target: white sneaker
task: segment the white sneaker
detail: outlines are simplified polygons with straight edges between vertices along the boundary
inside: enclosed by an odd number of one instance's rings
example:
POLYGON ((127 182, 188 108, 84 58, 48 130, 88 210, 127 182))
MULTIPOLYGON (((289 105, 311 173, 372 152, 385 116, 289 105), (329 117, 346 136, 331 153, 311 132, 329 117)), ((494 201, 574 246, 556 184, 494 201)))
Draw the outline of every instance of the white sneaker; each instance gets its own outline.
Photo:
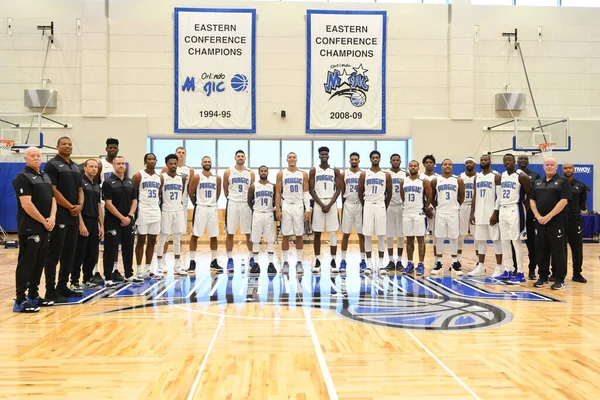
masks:
POLYGON ((370 266, 367 266, 364 270, 363 272, 365 276, 366 274, 367 276, 372 274, 372 270, 370 266))
POLYGON ((144 273, 143 269, 138 267, 137 270, 136 277, 141 279, 145 279, 143 277, 144 273))
POLYGON ((504 270, 502 266, 496 266, 493 275, 492 273, 492 278, 495 278, 501 276, 504 272, 504 270))
POLYGON ((181 266, 182 265, 177 265, 179 266, 175 266, 174 270, 174 274, 177 275, 183 275, 187 276, 187 271, 184 270, 181 266))
POLYGON ((387 270, 385 267, 379 269, 379 275, 384 276, 386 276, 388 271, 387 270))
POLYGON ((486 273, 485 274, 485 269, 484 264, 480 263, 477 263, 476 268, 472 271, 467 274, 468 276, 473 277, 485 277, 486 273))
POLYGON ((164 276, 163 268, 159 265, 156 270, 155 275, 158 275, 162 277, 164 276))

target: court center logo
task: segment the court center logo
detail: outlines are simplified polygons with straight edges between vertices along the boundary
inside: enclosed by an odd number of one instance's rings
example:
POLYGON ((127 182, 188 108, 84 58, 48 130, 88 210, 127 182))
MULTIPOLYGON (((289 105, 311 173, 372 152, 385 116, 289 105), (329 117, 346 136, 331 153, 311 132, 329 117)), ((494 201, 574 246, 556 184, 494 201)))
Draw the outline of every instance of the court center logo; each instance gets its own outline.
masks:
POLYGON ((330 94, 329 101, 337 97, 344 97, 348 98, 351 104, 356 107, 362 107, 367 101, 367 93, 369 90, 369 78, 367 74, 368 70, 363 68, 363 63, 357 66, 353 66, 349 64, 342 64, 332 65, 330 69, 327 73, 326 81, 324 84, 324 89, 327 94, 330 94))
POLYGON ((255 304, 292 307, 301 306, 328 310, 344 318, 358 322, 398 329, 457 331, 496 327, 511 322, 512 313, 489 302, 494 300, 513 301, 557 302, 558 300, 537 292, 512 290, 515 288, 490 278, 478 279, 474 278, 456 279, 449 277, 436 277, 416 278, 403 275, 384 277, 333 276, 329 278, 309 275, 289 278, 281 275, 260 276, 230 275, 193 277, 158 281, 146 281, 141 284, 126 284, 117 288, 105 289, 99 294, 84 295, 83 304, 87 298, 110 297, 128 297, 145 296, 148 301, 138 305, 111 310, 104 313, 111 313, 172 304, 189 305, 196 303, 235 304, 255 304), (482 288, 481 284, 498 286, 501 290, 492 292, 482 288))

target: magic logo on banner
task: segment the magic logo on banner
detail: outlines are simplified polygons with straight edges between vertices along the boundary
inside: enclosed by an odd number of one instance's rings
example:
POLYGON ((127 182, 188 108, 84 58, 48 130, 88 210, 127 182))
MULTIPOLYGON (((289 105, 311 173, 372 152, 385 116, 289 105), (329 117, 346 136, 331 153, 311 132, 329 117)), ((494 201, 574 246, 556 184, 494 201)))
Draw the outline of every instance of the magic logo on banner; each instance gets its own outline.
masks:
POLYGON ((175 58, 175 89, 174 130, 179 133, 256 133, 255 81, 255 31, 256 11, 252 9, 211 9, 175 8, 174 18, 175 58))
POLYGON ((385 133, 385 85, 386 11, 361 11, 307 10, 307 113, 306 128, 308 133, 385 133))

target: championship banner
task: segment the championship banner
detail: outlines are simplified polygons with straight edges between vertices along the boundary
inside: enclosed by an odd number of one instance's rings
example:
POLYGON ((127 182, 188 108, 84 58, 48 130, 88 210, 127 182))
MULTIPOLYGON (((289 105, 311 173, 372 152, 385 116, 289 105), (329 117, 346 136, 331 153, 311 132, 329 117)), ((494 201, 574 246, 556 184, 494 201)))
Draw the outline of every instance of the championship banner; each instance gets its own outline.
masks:
POLYGON ((175 8, 174 17, 175 90, 174 117, 174 132, 179 133, 256 133, 255 82, 255 31, 256 9, 231 9, 175 8))
POLYGON ((386 133, 385 112, 386 11, 307 10, 307 110, 306 129, 308 133, 386 133))

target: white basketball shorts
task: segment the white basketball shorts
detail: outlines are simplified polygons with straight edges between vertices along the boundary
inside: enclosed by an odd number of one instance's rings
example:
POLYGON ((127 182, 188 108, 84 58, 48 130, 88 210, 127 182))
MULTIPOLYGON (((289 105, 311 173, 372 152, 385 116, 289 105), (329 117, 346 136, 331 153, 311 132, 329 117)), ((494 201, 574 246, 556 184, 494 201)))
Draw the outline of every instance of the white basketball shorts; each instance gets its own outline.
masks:
MULTIPOLYGON (((337 231, 339 228, 338 211, 337 204, 333 204, 328 213, 324 213, 319 205, 315 203, 312 214, 312 230, 315 232, 322 232, 326 231, 331 232, 337 231)), ((331 200, 327 199, 324 199, 323 203, 327 203, 331 200)))
POLYGON ((426 214, 409 215, 405 214, 403 216, 403 232, 405 237, 411 237, 415 236, 417 237, 421 236, 425 236, 426 228, 426 214))
POLYGON ((195 207, 192 229, 192 235, 198 237, 202 237, 205 231, 210 238, 219 236, 219 231, 218 210, 216 206, 205 206, 199 205, 195 207))
POLYGON ((282 210, 281 233, 284 236, 302 236, 304 233, 304 207, 303 203, 286 203, 285 200, 282 204, 282 210))
POLYGON ((354 203, 344 202, 342 210, 342 232, 345 234, 351 234, 353 227, 358 234, 362 234, 363 223, 362 222, 362 214, 363 208, 360 202, 354 203))
POLYGON ((186 231, 185 227, 186 223, 183 213, 180 211, 162 211, 161 216, 161 227, 160 232, 164 234, 173 234, 182 233, 186 231))
POLYGON ((274 217, 273 212, 254 212, 252 218, 252 224, 251 241, 254 243, 260 243, 261 239, 261 236, 264 237, 265 242, 269 243, 273 243, 275 238, 274 225, 274 217))
POLYGON ((363 212, 363 235, 368 236, 374 236, 372 235, 380 236, 386 234, 387 226, 386 221, 387 219, 385 203, 373 203, 365 202, 363 212))
POLYGON ((404 237, 403 228, 403 221, 402 223, 403 215, 403 205, 390 205, 387 210, 387 238, 404 237))
POLYGON ((508 205, 501 205, 499 213, 499 222, 500 236, 501 240, 518 240, 521 236, 525 229, 525 207, 521 204, 510 204, 508 205))
POLYGON ((462 204, 460 210, 460 219, 459 223, 460 229, 460 235, 465 236, 470 233, 474 236, 474 225, 470 224, 471 204, 462 204))
POLYGON ((239 223, 240 234, 249 234, 251 230, 252 211, 247 203, 228 201, 226 209, 226 230, 227 234, 235 234, 239 223))
POLYGON ((456 213, 437 213, 435 219, 435 238, 452 239, 458 239, 460 231, 459 224, 459 213, 458 209, 456 213))

